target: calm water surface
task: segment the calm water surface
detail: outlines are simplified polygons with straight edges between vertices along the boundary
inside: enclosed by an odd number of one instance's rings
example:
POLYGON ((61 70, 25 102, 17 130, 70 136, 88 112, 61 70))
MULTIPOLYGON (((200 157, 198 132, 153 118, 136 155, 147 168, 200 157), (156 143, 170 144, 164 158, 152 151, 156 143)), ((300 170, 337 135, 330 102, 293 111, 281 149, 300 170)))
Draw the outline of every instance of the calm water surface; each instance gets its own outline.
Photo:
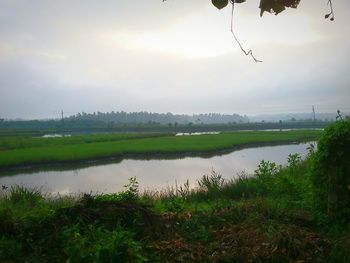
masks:
POLYGON ((242 171, 252 174, 261 160, 269 160, 285 166, 287 159, 290 153, 299 153, 304 158, 307 153, 307 146, 310 144, 295 144, 293 145, 272 146, 249 148, 208 158, 198 157, 187 157, 179 159, 167 159, 141 160, 125 159, 118 163, 113 163, 100 165, 96 165, 85 168, 62 171, 45 171, 28 173, 24 172, 14 175, 8 176, 0 175, 0 185, 21 185, 32 188, 35 187, 40 187, 43 192, 54 194, 66 194, 83 192, 106 193, 116 192, 123 190, 123 186, 128 182, 128 178, 133 177, 137 178, 141 190, 159 190, 164 189, 170 186, 181 185, 188 179, 192 187, 195 186, 197 181, 205 174, 210 174, 213 169, 218 173, 222 174, 224 178, 231 179, 238 176, 242 171))

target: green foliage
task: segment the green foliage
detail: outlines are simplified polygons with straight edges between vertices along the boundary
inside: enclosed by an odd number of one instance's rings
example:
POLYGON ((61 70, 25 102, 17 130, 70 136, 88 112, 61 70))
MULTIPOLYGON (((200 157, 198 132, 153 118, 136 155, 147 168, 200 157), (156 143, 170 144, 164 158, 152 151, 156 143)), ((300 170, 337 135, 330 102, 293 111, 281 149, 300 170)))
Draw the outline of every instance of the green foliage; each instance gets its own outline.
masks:
POLYGON ((287 161, 288 165, 288 168, 291 174, 295 174, 296 171, 301 162, 301 158, 300 154, 296 153, 294 154, 289 154, 288 157, 287 161))
POLYGON ((82 231, 78 228, 74 227, 69 227, 61 232, 61 242, 65 245, 63 249, 64 252, 68 258, 68 262, 74 263, 75 262, 133 262, 137 263, 146 261, 142 254, 142 248, 140 243, 134 240, 133 234, 129 231, 120 228, 110 231, 90 225, 87 229, 82 231))
POLYGON ((312 180, 316 197, 316 201, 320 209, 331 217, 339 216, 345 214, 350 215, 350 133, 350 121, 338 121, 327 127, 318 142, 318 148, 316 152, 313 156, 312 180))
POLYGON ((125 199, 130 200, 134 200, 138 198, 139 192, 139 185, 137 180, 136 177, 132 177, 130 178, 129 179, 129 183, 124 186, 127 190, 123 193, 125 193, 125 199))
POLYGON ((180 196, 173 195, 169 197, 164 199, 163 202, 164 207, 166 211, 178 213, 183 212, 185 208, 185 199, 180 196))
POLYGON ((301 158, 300 154, 296 153, 294 154, 289 154, 288 157, 287 161, 288 165, 289 168, 292 169, 297 167, 301 162, 301 158))
POLYGON ((237 200, 255 197, 259 194, 257 193, 261 193, 266 190, 259 186, 258 182, 256 177, 250 177, 243 173, 237 177, 232 183, 226 185, 223 190, 227 195, 236 200, 237 200))
POLYGON ((258 167, 254 172, 257 177, 262 179, 266 179, 274 176, 281 170, 281 166, 278 166, 276 163, 268 161, 262 160, 258 166, 258 167))
POLYGON ((94 198, 98 201, 102 201, 123 202, 132 202, 137 200, 139 196, 139 185, 137 180, 136 177, 132 177, 127 180, 129 180, 128 184, 124 185, 125 190, 121 192, 117 193, 107 194, 98 195, 94 198))

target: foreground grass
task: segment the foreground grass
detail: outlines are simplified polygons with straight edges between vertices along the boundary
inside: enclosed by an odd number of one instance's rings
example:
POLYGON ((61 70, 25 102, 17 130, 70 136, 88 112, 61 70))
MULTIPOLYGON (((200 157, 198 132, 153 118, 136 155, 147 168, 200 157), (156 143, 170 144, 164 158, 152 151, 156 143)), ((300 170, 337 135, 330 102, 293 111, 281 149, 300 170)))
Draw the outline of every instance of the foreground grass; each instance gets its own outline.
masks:
POLYGON ((246 177, 242 175, 238 180, 224 181, 220 175, 214 173, 201 179, 196 189, 192 190, 186 184, 177 189, 169 189, 164 192, 158 192, 139 194, 136 180, 132 179, 124 192, 116 194, 100 195, 95 196, 87 195, 78 197, 44 198, 40 192, 17 187, 2 190, 0 201, 0 261, 9 262, 345 262, 350 262, 350 228, 348 218, 331 223, 313 208, 313 199, 308 172, 309 162, 300 162, 298 156, 290 156, 288 167, 282 169, 268 162, 262 162, 258 168, 254 177, 246 177))
POLYGON ((214 135, 188 136, 160 136, 156 134, 150 135, 107 135, 83 136, 63 138, 39 139, 16 139, 12 141, 8 138, 0 144, 0 168, 9 167, 13 167, 21 165, 29 165, 42 164, 56 162, 71 162, 112 157, 122 157, 127 155, 168 154, 177 154, 209 152, 232 148, 232 147, 250 144, 305 141, 312 140, 320 135, 322 131, 314 130, 308 130, 302 131, 284 131, 283 132, 261 131, 231 132, 214 135))

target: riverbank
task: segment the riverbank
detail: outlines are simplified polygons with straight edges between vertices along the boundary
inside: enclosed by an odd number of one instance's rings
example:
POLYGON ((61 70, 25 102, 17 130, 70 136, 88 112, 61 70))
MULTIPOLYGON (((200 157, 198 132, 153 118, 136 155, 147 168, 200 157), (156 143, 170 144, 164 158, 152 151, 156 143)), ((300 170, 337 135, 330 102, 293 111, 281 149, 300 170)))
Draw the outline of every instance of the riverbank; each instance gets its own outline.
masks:
POLYGON ((254 177, 242 177, 234 181, 224 181, 220 175, 214 173, 199 180, 197 189, 191 191, 186 183, 178 188, 157 192, 139 193, 137 180, 131 179, 123 192, 115 194, 105 194, 92 196, 88 194, 77 196, 52 198, 37 191, 18 187, 0 190, 0 203, 0 261, 13 262, 206 262, 350 262, 350 223, 345 218, 334 222, 327 222, 326 217, 314 208, 309 171, 310 164, 308 160, 301 162, 297 156, 290 156, 288 166, 281 170, 270 162, 262 162, 256 171, 254 177))
POLYGON ((74 137, 52 138, 30 138, 27 142, 26 138, 17 139, 6 138, 6 143, 0 141, 0 169, 5 169, 18 168, 26 166, 37 166, 50 164, 73 163, 102 160, 113 158, 137 157, 163 155, 182 155, 209 154, 215 152, 228 150, 237 147, 281 143, 302 142, 314 140, 323 132, 319 130, 299 130, 297 131, 246 131, 194 136, 178 136, 162 134, 124 135, 120 134, 102 135, 87 135, 74 137))

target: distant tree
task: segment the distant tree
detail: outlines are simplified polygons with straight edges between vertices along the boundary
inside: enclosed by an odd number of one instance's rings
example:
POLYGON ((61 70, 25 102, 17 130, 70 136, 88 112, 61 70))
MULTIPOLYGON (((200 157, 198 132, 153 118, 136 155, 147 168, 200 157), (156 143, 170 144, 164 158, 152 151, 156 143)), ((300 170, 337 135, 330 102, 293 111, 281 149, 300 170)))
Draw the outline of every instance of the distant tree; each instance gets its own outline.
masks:
POLYGON ((159 124, 171 126, 169 124, 170 122, 172 126, 175 122, 183 124, 190 122, 199 124, 201 122, 205 124, 222 123, 228 123, 234 121, 247 121, 247 117, 236 114, 227 115, 229 114, 207 114, 187 115, 183 115, 168 113, 164 114, 164 113, 136 112, 128 113, 122 111, 120 112, 110 112, 104 113, 98 112, 97 114, 91 113, 85 113, 73 115, 67 118, 66 117, 67 121, 78 121, 82 122, 87 121, 91 121, 107 123, 113 122, 117 125, 124 124, 124 123, 131 124, 140 123, 147 124, 161 123, 159 124))

